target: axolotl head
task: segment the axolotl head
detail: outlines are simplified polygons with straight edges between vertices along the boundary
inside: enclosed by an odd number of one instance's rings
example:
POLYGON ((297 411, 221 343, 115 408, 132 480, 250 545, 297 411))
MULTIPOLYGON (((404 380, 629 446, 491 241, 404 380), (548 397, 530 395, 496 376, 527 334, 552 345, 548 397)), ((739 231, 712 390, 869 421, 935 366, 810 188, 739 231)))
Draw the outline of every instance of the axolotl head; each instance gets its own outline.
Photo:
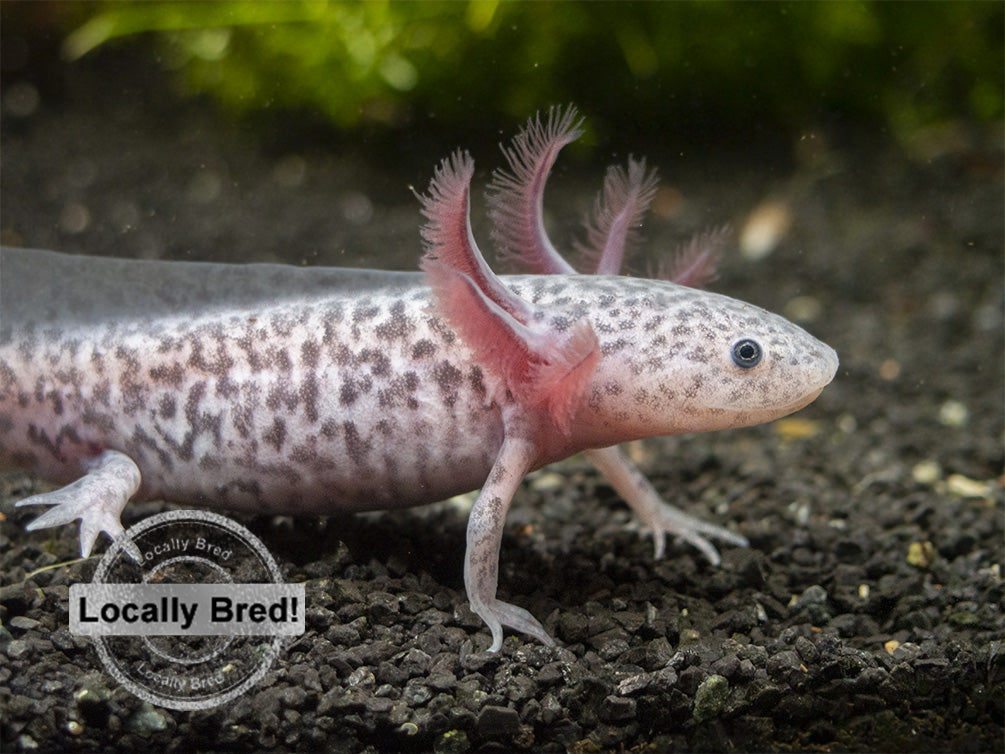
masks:
POLYGON ((813 401, 836 374, 839 358, 834 350, 784 318, 733 298, 663 281, 621 277, 554 276, 538 279, 524 295, 542 303, 550 288, 555 297, 546 308, 555 312, 550 326, 557 327, 583 316, 589 319, 598 338, 601 355, 573 422, 611 443, 623 438, 694 432, 754 425, 792 413, 813 401))
MULTIPOLYGON (((507 226, 536 275, 497 277, 487 265, 473 237, 469 219, 469 189, 475 163, 466 153, 456 152, 438 167, 422 209, 430 223, 422 230, 427 249, 422 265, 434 294, 434 310, 449 323, 485 371, 498 381, 497 401, 512 415, 514 405, 524 411, 523 423, 553 428, 552 436, 558 449, 544 455, 561 456, 577 449, 602 447, 642 437, 750 426, 784 416, 810 403, 833 378, 839 363, 835 352, 794 324, 750 304, 669 281, 601 274, 579 275, 556 254, 534 214, 522 210, 540 203, 537 157, 547 168, 553 137, 532 130, 531 141, 538 139, 502 186, 522 186, 502 212, 504 230, 507 226)), ((604 261, 611 250, 623 249, 627 225, 610 222, 597 271, 621 265, 604 261)), ((627 188, 601 203, 623 205, 631 193, 645 190, 644 173, 622 175, 627 188)))

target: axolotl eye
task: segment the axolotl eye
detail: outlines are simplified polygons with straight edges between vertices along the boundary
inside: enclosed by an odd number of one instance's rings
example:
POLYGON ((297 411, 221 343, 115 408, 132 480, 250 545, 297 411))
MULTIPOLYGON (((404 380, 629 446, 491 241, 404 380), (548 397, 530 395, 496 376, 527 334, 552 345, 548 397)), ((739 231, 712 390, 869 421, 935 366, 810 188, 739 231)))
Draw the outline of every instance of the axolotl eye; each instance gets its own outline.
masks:
POLYGON ((747 338, 743 338, 734 343, 732 347, 731 354, 733 362, 739 367, 745 369, 749 369, 755 366, 761 361, 763 353, 760 345, 754 340, 747 338))

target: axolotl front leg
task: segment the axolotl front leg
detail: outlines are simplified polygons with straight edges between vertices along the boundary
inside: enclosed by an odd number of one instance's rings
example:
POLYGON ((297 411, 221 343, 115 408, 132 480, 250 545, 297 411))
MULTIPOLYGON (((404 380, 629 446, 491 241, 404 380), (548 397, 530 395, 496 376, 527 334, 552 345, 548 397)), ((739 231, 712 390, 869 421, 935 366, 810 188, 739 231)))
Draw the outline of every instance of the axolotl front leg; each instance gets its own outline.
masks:
POLYGON ((525 609, 496 599, 500 547, 507 513, 514 494, 526 474, 530 469, 536 453, 533 443, 521 438, 506 438, 503 443, 491 472, 472 509, 468 522, 464 566, 464 581, 471 609, 485 621, 492 634, 492 643, 489 651, 498 651, 502 646, 504 625, 536 638, 548 646, 554 646, 554 642, 539 622, 525 609))
MULTIPOLYGON (((547 235, 542 216, 543 194, 547 178, 560 150, 581 135, 575 107, 550 109, 547 120, 532 119, 503 151, 510 170, 496 170, 489 190, 494 239, 500 247, 500 256, 511 259, 534 274, 577 274, 576 270, 559 254, 547 235)), ((708 537, 739 546, 748 546, 748 540, 720 526, 712 525, 664 501, 649 481, 617 447, 585 450, 584 454, 605 477, 653 535, 655 558, 664 556, 666 533, 676 535, 701 551, 712 564, 719 564, 720 556, 708 537)), ((587 243, 580 251, 593 262, 593 274, 621 274, 632 245, 634 229, 639 225, 658 187, 655 172, 647 170, 644 161, 631 159, 626 170, 617 165, 609 169, 593 213, 587 225, 587 243)), ((701 235, 680 251, 660 276, 678 284, 699 287, 714 277, 716 259, 726 236, 720 231, 701 235)))
POLYGON ((16 507, 38 505, 53 506, 26 526, 29 531, 64 525, 80 519, 80 541, 81 555, 85 558, 89 555, 99 533, 105 532, 114 540, 121 540, 126 552, 138 562, 141 558, 138 548, 126 537, 120 519, 121 511, 139 488, 141 480, 139 469, 129 457, 119 451, 106 450, 98 455, 80 460, 80 466, 85 475, 60 489, 35 495, 17 502, 16 507))
POLYGON ((509 505, 523 477, 550 456, 546 446, 569 438, 572 414, 580 402, 600 358, 599 342, 589 322, 582 321, 561 332, 540 325, 540 312, 508 290, 489 269, 471 235, 469 216, 469 187, 474 165, 470 157, 458 152, 436 170, 429 196, 423 198, 423 211, 430 223, 422 230, 428 248, 422 264, 433 291, 436 310, 464 340, 486 372, 497 376, 499 385, 493 399, 503 423, 504 438, 491 471, 473 507, 468 524, 464 574, 465 586, 472 610, 488 624, 493 638, 490 652, 502 647, 504 625, 532 636, 550 646, 555 644, 538 621, 525 610, 497 599, 499 550, 509 505))

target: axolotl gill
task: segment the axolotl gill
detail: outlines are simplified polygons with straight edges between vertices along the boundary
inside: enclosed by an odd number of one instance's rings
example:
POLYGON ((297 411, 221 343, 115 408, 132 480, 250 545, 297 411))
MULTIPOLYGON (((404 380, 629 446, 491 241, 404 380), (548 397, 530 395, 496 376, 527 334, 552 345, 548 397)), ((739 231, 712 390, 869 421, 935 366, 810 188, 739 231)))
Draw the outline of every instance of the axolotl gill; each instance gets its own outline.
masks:
POLYGON ((28 530, 80 522, 81 553, 88 556, 100 532, 123 537, 120 513, 130 498, 300 515, 421 505, 480 488, 467 527, 464 582, 472 610, 489 625, 492 651, 501 649, 504 625, 553 645, 547 631, 527 610, 497 599, 499 551, 508 508, 524 476, 545 465, 583 451, 641 518, 661 557, 668 532, 689 542, 718 564, 711 538, 743 547, 744 537, 696 518, 665 502, 616 445, 637 438, 748 426, 782 417, 811 403, 837 372, 835 351, 778 315, 696 287, 711 275, 721 236, 700 236, 659 280, 618 275, 657 183, 641 159, 609 170, 584 237, 591 274, 579 274, 558 253, 545 232, 541 208, 545 182, 559 151, 581 133, 579 115, 569 106, 533 118, 503 152, 509 164, 490 183, 490 216, 498 249, 530 274, 496 276, 472 236, 469 212, 473 160, 460 151, 441 162, 421 203, 425 218, 422 272, 405 273, 260 264, 241 265, 108 259, 13 248, 0 250, 0 468, 27 469, 60 487, 17 503, 50 506, 28 530))

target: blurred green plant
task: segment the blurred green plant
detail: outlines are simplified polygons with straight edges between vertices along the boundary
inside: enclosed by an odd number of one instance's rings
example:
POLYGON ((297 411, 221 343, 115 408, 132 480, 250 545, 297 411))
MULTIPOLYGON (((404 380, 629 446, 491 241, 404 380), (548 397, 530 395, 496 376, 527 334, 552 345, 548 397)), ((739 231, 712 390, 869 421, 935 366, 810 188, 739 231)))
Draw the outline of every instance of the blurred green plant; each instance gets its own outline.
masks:
POLYGON ((341 128, 377 123, 400 128, 420 116, 450 122, 517 120, 549 103, 575 101, 613 128, 630 127, 657 137, 668 123, 731 133, 779 129, 792 132, 832 121, 882 123, 904 139, 920 129, 961 117, 987 122, 1003 118, 1003 4, 999 2, 821 2, 817 3, 655 2, 420 2, 291 0, 276 2, 103 2, 83 5, 66 17, 87 19, 64 38, 64 58, 74 61, 99 47, 152 36, 161 63, 176 73, 185 93, 208 93, 233 113, 296 108, 319 111, 341 128))

